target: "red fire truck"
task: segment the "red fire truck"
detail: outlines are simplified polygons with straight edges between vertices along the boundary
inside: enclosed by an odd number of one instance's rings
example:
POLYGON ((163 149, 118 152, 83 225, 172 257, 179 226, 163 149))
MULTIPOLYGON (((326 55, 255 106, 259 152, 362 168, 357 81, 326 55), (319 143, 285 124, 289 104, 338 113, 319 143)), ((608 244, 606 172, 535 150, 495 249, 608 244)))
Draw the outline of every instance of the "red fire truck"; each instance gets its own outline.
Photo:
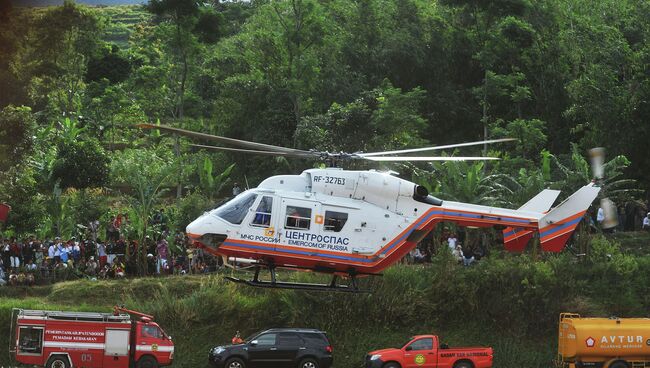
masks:
POLYGON ((170 337, 154 322, 152 316, 128 310, 117 306, 113 313, 68 312, 14 309, 11 328, 13 337, 11 349, 18 363, 56 368, 127 368, 131 367, 142 368, 154 368, 171 365, 173 358, 174 346, 170 337))

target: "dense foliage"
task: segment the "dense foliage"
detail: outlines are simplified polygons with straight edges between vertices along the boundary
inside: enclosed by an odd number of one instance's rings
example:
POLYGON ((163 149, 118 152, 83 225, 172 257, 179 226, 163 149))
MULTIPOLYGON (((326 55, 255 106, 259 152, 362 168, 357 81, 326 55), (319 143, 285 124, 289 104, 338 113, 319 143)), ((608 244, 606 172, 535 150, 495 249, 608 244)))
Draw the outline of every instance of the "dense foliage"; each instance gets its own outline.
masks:
MULTIPOLYGON (((542 188, 549 186, 570 191, 592 179, 584 153, 592 146, 605 146, 610 158, 607 194, 620 202, 641 195, 629 179, 636 179, 643 190, 648 188, 650 165, 644 147, 650 136, 647 120, 650 116, 650 5, 643 1, 500 0, 487 2, 464 0, 282 0, 235 1, 202 3, 191 0, 154 0, 144 7, 90 8, 67 1, 63 6, 44 8, 3 7, 0 46, 0 197, 14 208, 7 228, 16 235, 35 231, 34 224, 59 223, 62 217, 74 218, 65 205, 70 188, 84 191, 103 187, 115 211, 130 211, 145 217, 162 202, 178 205, 176 224, 185 224, 191 214, 199 213, 228 193, 232 181, 252 186, 271 174, 294 172, 319 164, 315 162, 193 151, 186 140, 131 128, 138 122, 155 122, 277 145, 335 151, 384 150, 510 136, 520 141, 491 147, 489 153, 505 159, 497 164, 457 164, 373 167, 394 170, 425 184, 440 197, 510 206, 520 205, 542 188)), ((463 150, 462 154, 479 154, 480 148, 463 150)), ((356 162, 351 168, 370 168, 356 162)))

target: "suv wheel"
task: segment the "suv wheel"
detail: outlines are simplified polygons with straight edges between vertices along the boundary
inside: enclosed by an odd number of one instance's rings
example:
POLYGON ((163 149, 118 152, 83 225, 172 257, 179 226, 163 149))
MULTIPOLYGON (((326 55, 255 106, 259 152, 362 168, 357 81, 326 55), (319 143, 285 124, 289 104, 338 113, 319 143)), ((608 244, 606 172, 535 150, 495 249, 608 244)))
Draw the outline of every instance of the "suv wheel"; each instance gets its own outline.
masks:
POLYGON ((245 368, 245 364, 241 359, 237 358, 232 358, 228 360, 225 365, 225 368, 245 368))
POLYGON ((313 359, 309 358, 302 360, 299 366, 299 368, 319 368, 319 364, 313 359))

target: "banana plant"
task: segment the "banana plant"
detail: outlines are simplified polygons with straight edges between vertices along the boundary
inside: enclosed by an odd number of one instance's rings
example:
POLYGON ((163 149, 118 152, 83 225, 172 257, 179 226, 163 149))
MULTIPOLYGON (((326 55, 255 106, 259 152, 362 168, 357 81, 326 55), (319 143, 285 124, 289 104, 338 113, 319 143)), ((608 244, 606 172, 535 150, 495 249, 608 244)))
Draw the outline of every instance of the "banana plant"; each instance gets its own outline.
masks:
POLYGON ((200 184, 202 190, 210 199, 219 194, 230 181, 229 177, 235 165, 236 164, 232 164, 219 174, 215 175, 213 173, 213 165, 212 161, 209 157, 205 157, 199 170, 200 184))

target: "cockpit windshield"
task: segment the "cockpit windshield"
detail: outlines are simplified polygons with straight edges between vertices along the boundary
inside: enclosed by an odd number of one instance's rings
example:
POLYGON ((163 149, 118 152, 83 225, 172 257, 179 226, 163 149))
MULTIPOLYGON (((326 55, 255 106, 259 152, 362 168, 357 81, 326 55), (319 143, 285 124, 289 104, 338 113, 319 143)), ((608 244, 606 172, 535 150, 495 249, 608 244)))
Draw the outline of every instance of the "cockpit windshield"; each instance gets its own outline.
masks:
POLYGON ((241 224, 246 216, 248 211, 256 200, 257 195, 253 193, 245 193, 235 198, 213 212, 217 216, 233 224, 241 224))

